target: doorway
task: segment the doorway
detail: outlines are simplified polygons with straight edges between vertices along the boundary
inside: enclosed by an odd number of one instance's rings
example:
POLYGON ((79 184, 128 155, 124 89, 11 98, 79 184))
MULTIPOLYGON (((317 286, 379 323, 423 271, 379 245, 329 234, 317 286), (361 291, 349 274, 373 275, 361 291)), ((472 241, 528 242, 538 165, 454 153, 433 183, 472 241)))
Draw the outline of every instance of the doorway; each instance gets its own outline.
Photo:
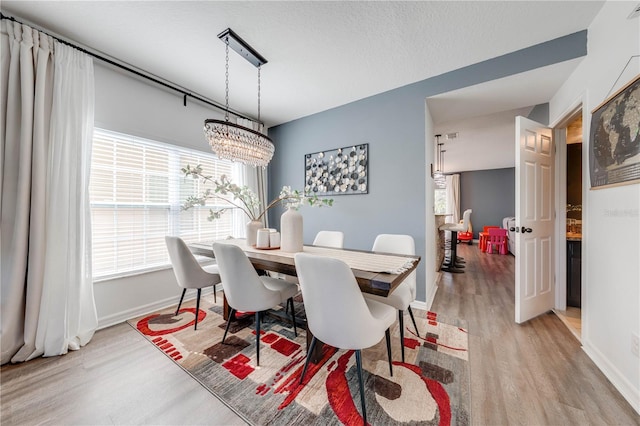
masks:
POLYGON ((554 135, 557 142, 558 160, 558 207, 566 206, 566 209, 558 208, 557 260, 559 264, 557 270, 557 284, 562 291, 557 292, 556 306, 555 313, 577 339, 581 342, 582 328, 582 303, 583 291, 581 283, 582 255, 582 206, 584 186, 583 181, 583 131, 582 110, 581 106, 561 120, 558 126, 554 128, 554 135))

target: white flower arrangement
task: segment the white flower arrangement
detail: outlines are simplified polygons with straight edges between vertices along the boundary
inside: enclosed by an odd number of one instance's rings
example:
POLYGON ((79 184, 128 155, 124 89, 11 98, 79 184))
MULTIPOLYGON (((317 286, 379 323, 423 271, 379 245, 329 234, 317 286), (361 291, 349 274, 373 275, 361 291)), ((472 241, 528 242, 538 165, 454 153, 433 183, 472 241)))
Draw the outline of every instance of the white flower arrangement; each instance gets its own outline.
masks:
POLYGON ((209 210, 208 220, 212 221, 220 218, 225 211, 232 209, 241 209, 251 221, 261 220, 268 210, 280 203, 288 207, 296 209, 305 204, 321 207, 333 205, 333 199, 320 198, 315 195, 308 195, 296 190, 292 190, 290 186, 283 186, 279 196, 262 210, 257 196, 249 187, 245 186, 240 187, 229 180, 226 175, 222 175, 217 180, 203 174, 202 166, 198 164, 194 167, 188 165, 181 170, 185 176, 213 183, 214 189, 209 188, 197 196, 189 196, 181 208, 187 210, 196 206, 204 206, 207 200, 216 199, 229 203, 229 207, 209 210))

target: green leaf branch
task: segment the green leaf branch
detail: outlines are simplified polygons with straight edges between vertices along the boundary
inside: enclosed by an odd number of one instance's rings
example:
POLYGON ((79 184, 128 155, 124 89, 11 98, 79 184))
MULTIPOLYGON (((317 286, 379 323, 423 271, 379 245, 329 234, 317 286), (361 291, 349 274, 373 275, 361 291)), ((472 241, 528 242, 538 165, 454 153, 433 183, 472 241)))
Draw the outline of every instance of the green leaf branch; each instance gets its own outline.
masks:
POLYGON ((198 206, 205 206, 208 200, 218 200, 229 204, 228 207, 209 209, 208 221, 219 219, 227 210, 239 209, 245 213, 250 220, 261 220, 268 210, 281 203, 288 207, 296 209, 305 204, 315 207, 333 206, 333 199, 319 198, 316 194, 311 195, 305 194, 297 190, 292 190, 290 186, 283 186, 278 198, 271 201, 263 210, 256 194, 247 186, 239 186, 235 184, 224 174, 217 179, 204 174, 201 164, 194 167, 188 165, 181 170, 185 177, 202 180, 204 184, 211 183, 214 189, 208 188, 200 194, 187 197, 182 207, 182 211, 198 206))

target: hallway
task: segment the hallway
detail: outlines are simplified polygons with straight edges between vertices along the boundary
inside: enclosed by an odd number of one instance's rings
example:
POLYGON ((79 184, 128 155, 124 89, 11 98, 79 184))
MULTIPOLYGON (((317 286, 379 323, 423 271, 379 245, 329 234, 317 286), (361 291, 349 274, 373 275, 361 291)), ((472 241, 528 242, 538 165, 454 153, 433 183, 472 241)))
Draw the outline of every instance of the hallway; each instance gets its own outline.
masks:
POLYGON ((476 245, 459 244, 457 253, 467 261, 464 274, 452 274, 444 272, 431 310, 447 317, 457 317, 467 321, 469 336, 471 379, 471 417, 474 425, 526 424, 535 425, 575 425, 590 424, 629 425, 640 424, 640 417, 606 378, 582 350, 579 342, 554 313, 545 314, 519 326, 514 319, 514 292, 515 258, 511 255, 483 254, 476 245))

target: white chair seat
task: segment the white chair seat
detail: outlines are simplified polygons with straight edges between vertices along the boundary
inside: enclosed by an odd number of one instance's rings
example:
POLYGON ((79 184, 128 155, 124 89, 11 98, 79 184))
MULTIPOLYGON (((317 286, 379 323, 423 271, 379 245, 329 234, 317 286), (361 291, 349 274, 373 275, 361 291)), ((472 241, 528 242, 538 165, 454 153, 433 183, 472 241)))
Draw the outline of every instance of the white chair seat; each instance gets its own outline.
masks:
POLYGON ((219 275, 219 269, 217 264, 211 264, 202 267, 205 272, 212 274, 219 275))
POLYGON ((299 291, 298 286, 292 283, 276 278, 265 276, 260 276, 260 279, 263 283, 268 289, 279 293, 281 299, 279 303, 283 303, 287 301, 287 299, 291 298, 297 295, 299 291))
POLYGON ((465 228, 464 228, 462 223, 446 223, 439 226, 439 230, 461 232, 465 231, 465 228))
POLYGON ((395 321, 395 311, 392 307, 380 302, 373 300, 369 299, 365 299, 365 302, 375 320, 379 323, 379 327, 385 329, 390 327, 395 321))
POLYGON ((398 286, 388 297, 371 294, 363 294, 367 302, 372 301, 376 301, 391 306, 397 310, 404 311, 410 306, 410 304, 415 298, 412 294, 409 284, 405 281, 398 286))
POLYGON ((375 345, 382 339, 382 330, 387 330, 394 324, 396 316, 396 310, 393 308, 377 301, 365 299, 365 303, 368 308, 373 318, 367 322, 367 328, 362 330, 358 338, 350 341, 342 338, 342 331, 339 329, 335 330, 336 337, 333 341, 334 345, 342 349, 355 350, 370 347, 375 345))

